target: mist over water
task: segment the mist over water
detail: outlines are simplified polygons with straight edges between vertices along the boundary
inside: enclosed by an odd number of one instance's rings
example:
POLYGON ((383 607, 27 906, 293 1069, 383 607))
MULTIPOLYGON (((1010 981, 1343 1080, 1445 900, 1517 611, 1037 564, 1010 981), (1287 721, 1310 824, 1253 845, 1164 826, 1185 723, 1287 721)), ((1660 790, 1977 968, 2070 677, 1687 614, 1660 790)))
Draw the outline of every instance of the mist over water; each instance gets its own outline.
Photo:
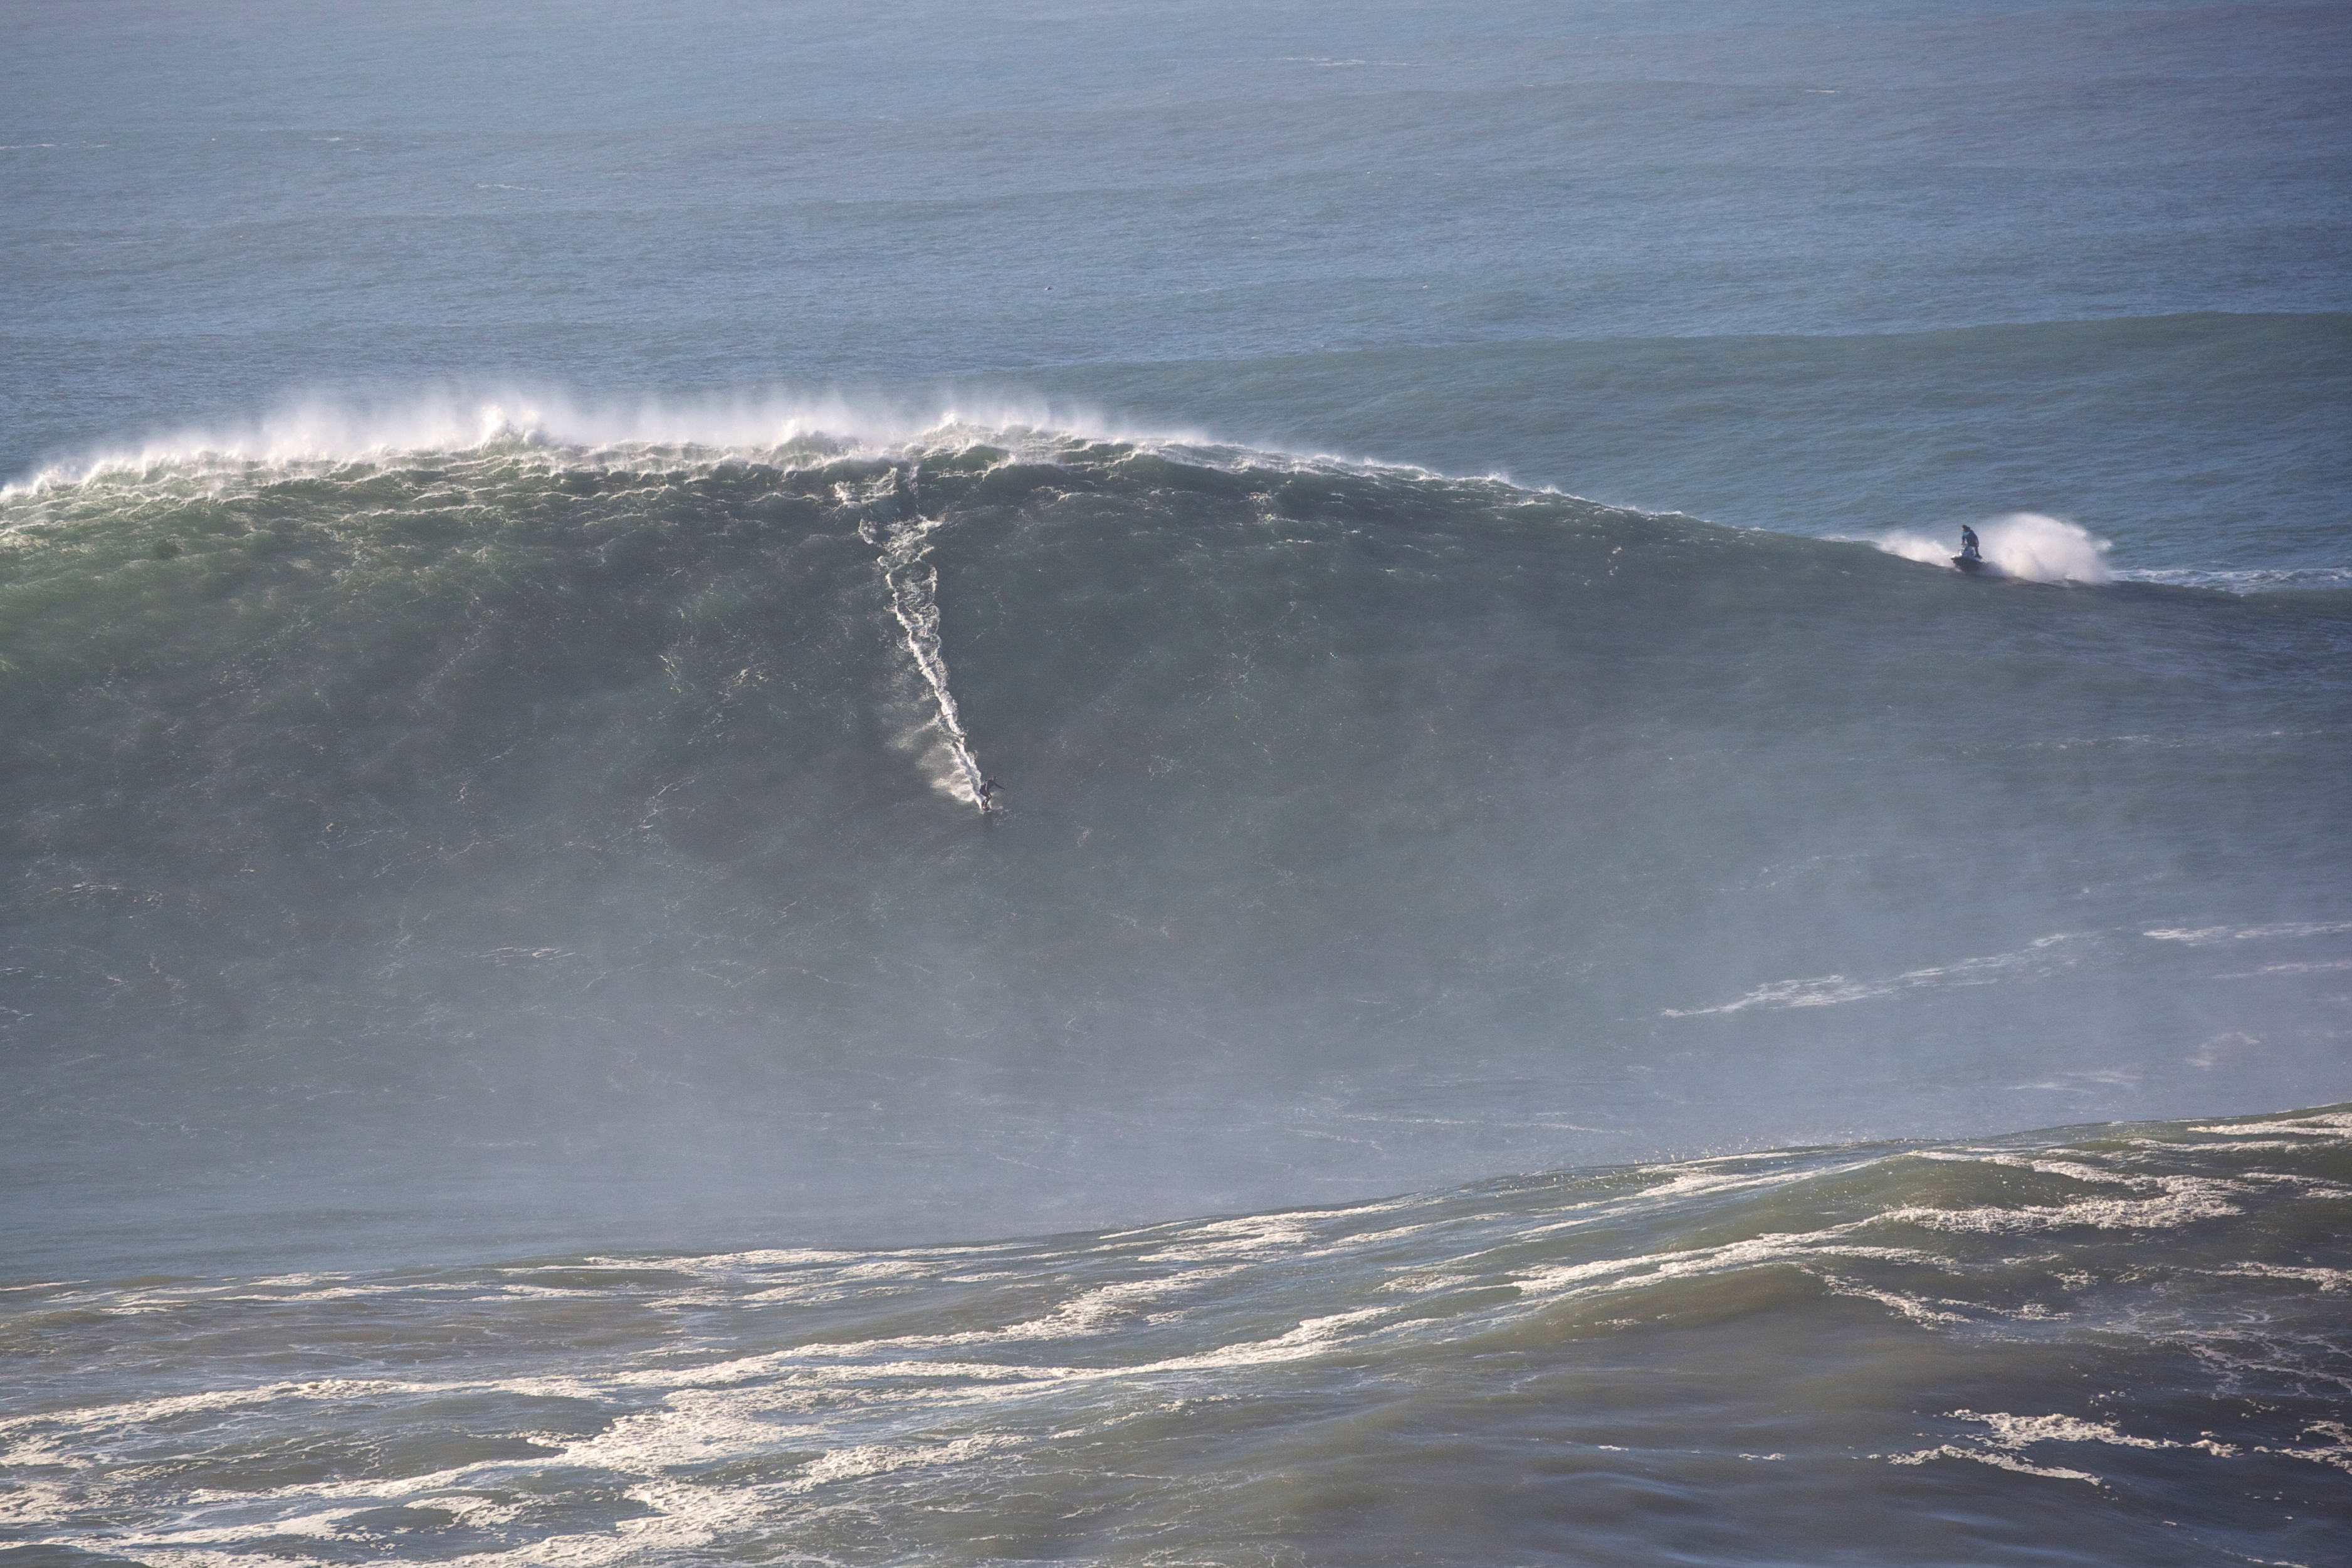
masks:
POLYGON ((468 1562, 2322 1563, 2348 1510, 2343 1214, 2352 940, 2352 625, 2347 12, 2335 5, 1528 5, 794 10, 540 3, 360 15, 140 3, 19 7, 0 78, 0 1557, 27 1564, 468 1562), (1965 523, 1992 570, 1952 569, 1965 523))
MULTIPOLYGON (((1976 528, 1982 558, 1991 570, 2004 577, 2034 582, 2098 584, 2113 580, 2105 559, 2113 542, 2095 536, 2080 525, 2032 513, 2017 513, 1980 521, 1976 528)), ((1881 549, 1907 559, 1958 569, 1953 545, 1939 538, 1899 530, 1876 540, 1881 549)))

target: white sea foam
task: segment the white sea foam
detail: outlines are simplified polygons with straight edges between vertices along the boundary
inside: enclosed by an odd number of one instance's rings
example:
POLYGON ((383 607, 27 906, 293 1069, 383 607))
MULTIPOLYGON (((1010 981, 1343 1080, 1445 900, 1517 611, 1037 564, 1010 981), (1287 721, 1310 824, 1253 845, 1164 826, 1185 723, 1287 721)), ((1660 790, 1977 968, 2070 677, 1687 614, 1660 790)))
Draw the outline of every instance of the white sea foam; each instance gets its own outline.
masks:
MULTIPOLYGON (((362 1516, 394 1503, 439 1510, 508 1539, 468 1563, 574 1564, 682 1560, 749 1528, 778 1533, 822 1511, 995 1485, 993 1471, 959 1479, 952 1468, 1019 1454, 1128 1418, 1171 1387, 1182 1397, 1224 1397, 1223 1378, 1339 1354, 1351 1366, 1383 1339, 1450 1338, 1575 1297, 1608 1298, 1677 1279, 1790 1265, 1834 1295, 1869 1301, 1927 1334, 2055 1314, 1952 1297, 1973 1269, 1920 1247, 1873 1245, 1861 1233, 1888 1216, 1685 1249, 1465 1270, 1492 1234, 1481 1225, 1444 1249, 1442 1220, 1336 1239, 1321 1222, 1412 1206, 1404 1200, 1361 1207, 1150 1227, 1119 1249, 1089 1248, 1009 1273, 1067 1281, 1064 1269, 1095 1256, 1133 1273, 1137 1249, 1194 1266, 1151 1277, 1063 1285, 1060 1300, 1003 1327, 798 1346, 696 1366, 669 1348, 558 1385, 527 1377, 478 1385, 510 1396, 561 1393, 603 1404, 607 1418, 593 1433, 520 1433, 550 1452, 410 1476, 354 1476, 251 1491, 187 1491, 110 1540, 115 1548, 163 1564, 226 1563, 268 1536, 307 1561, 365 1542, 393 1551, 410 1538, 362 1516), (1427 1237, 1412 1267, 1374 1285, 1393 1305, 1352 1307, 1327 1293, 1325 1310, 1251 1326, 1139 1365, 1086 1364, 1077 1344, 1137 1315, 1147 1302, 1229 1277, 1292 1276, 1301 1257, 1427 1237), (536 1535, 530 1511, 502 1501, 522 1477, 583 1474, 649 1511, 598 1528, 536 1535), (1015 1364, 922 1358, 929 1345, 1069 1341, 1067 1364, 1015 1364), (1427 1292, 1444 1287, 1517 1284, 1519 1301, 1433 1309, 1427 1292)), ((1921 1150, 1926 1158, 1976 1162, 2128 1190, 2127 1196, 2021 1211, 1960 1211, 1964 1229, 2039 1231, 2059 1223, 2133 1224, 2230 1208, 2242 1184, 2116 1173, 2084 1151, 2001 1148, 1921 1150)), ((2239 1452, 2217 1441, 2141 1437, 2118 1423, 2063 1415, 1955 1410, 1946 1417, 1979 1430, 1916 1451, 1872 1456, 1896 1466, 1954 1459, 2021 1475, 2108 1485, 2095 1466, 2050 1462, 2051 1448, 2239 1452)), ((732 1277, 744 1298, 796 1276, 896 1302, 909 1283, 960 1277, 987 1248, 921 1252, 786 1252, 680 1260, 604 1260, 612 1266, 732 1277)), ((1647 1205, 1822 1176, 1827 1168, 1738 1155, 1611 1174, 1652 1185, 1575 1206, 1577 1223, 1647 1205)), ((88 1485, 4 1499, 26 1526, 91 1517, 110 1480, 79 1465, 88 1485)), ((316 1383, 260 1390, 299 1400, 337 1388, 447 1396, 461 1385, 316 1383)), ((2345 1444, 2324 1433, 2299 1445, 2261 1450, 2339 1467, 2345 1444)), ((490 1299, 532 1274, 528 1267, 477 1288, 490 1299)), ((1908 1151, 1843 1162, 1842 1171, 1914 1159, 1908 1151)), ((2280 1270, 2280 1283, 2334 1290, 2337 1282, 2280 1270)), ((1556 1228, 1512 1222, 1515 1247, 1556 1228)), ((313 1275, 310 1290, 346 1282, 313 1275)))
POLYGON ((2352 922, 2290 922, 2243 927, 2219 925, 2192 928, 2158 928, 2143 931, 2142 935, 2152 939, 2200 946, 2226 942, 2322 936, 2352 932, 2352 922))
POLYGON ((2281 1280, 2315 1286, 2325 1294, 2352 1290, 2352 1270, 2310 1267, 2306 1268, 2249 1262, 2233 1265, 2212 1271, 2223 1275, 2281 1280))
POLYGON ((2168 1229, 2242 1213, 2239 1189, 2233 1184, 2200 1177, 2142 1178, 2132 1184, 2149 1197, 2082 1198, 2056 1206, 1984 1207, 1953 1209, 1911 1206, 1890 1209, 1876 1218, 1881 1222, 1907 1222, 1947 1232, 1986 1234, 2033 1233, 2076 1228, 2108 1229, 2168 1229))
POLYGON ((2352 587, 2352 567, 2305 567, 2255 569, 2147 569, 2116 571, 2116 580, 2204 589, 2239 594, 2299 590, 2323 590, 2352 587))
POLYGON ((945 1442, 923 1445, 869 1444, 833 1450, 808 1465, 799 1483, 809 1488, 841 1479, 857 1479, 918 1466, 934 1466, 961 1462, 1023 1440, 1010 1436, 973 1436, 945 1442))
POLYGON ((1736 1191, 1753 1191, 1795 1185, 1826 1176, 1832 1177, 1877 1164, 1876 1159, 1847 1162, 1825 1168, 1721 1170, 1713 1167, 1725 1161, 1693 1161, 1642 1168, 1637 1174, 1644 1176, 1662 1176, 1665 1180, 1626 1196, 1629 1199, 1646 1202, 1736 1191))
POLYGON ((0 1437, 26 1428, 69 1423, 85 1432, 93 1428, 114 1430, 191 1415, 302 1400, 334 1403, 376 1396, 446 1392, 445 1385, 373 1379, 326 1379, 299 1382, 286 1382, 247 1388, 217 1390, 26 1414, 0 1419, 0 1437))
POLYGON ((1387 1314, 1391 1309, 1369 1307, 1305 1320, 1287 1332, 1270 1340, 1246 1342, 1193 1354, 1148 1364, 1114 1375, 1195 1371, 1269 1364, 1305 1359, 1323 1353, 1349 1331, 1387 1314))
MULTIPOLYGON (((1512 1281, 1525 1296, 1573 1296, 1605 1291, 1640 1288, 1662 1281, 1750 1268, 1768 1263, 1791 1261, 1839 1250, 1835 1245, 1868 1221, 1859 1221, 1804 1233, 1770 1233, 1716 1246, 1603 1259, 1526 1270, 1512 1281)), ((1846 1249, 1845 1255, 1920 1259, 1920 1254, 1895 1249, 1846 1249)))
MULTIPOLYGON (((2114 577, 2105 559, 2112 543, 2069 521, 2035 513, 2020 512, 1990 518, 1977 525, 1983 557, 2000 575, 2043 582, 2105 583, 2114 577)), ((1957 537, 1942 538, 1908 530, 1895 530, 1872 539, 1879 549, 1907 559, 1954 570, 1953 558, 1958 549, 1957 537)))
POLYGON ((1912 1156, 1927 1162, 1992 1165, 2059 1176, 2088 1184, 2127 1186, 2147 1182, 2149 1178, 2110 1171, 2072 1160, 2040 1159, 1993 1149, 1922 1149, 1912 1156))
POLYGON ((1661 1017, 1677 1018, 1730 1014, 1755 1009, 1776 1010, 1835 1005, 1896 995, 1907 990, 1994 984, 2023 973, 2046 974, 2073 966, 2078 955, 2050 950, 2077 939, 2083 933, 2060 933, 2036 939, 2023 948, 1999 954, 1966 958, 1948 965, 1927 967, 1882 978, 1857 980, 1840 974, 1769 982, 1729 1002, 1707 1007, 1661 1009, 1661 1017))
POLYGON ((1966 1443, 1941 1445, 1906 1454, 1881 1456, 1898 1465, 1918 1465, 1938 1458, 1965 1459, 2025 1474, 2082 1481, 2103 1488, 2108 1483, 2091 1472, 2032 1462, 2023 1456, 2030 1448, 2049 1443, 2094 1444, 2148 1450, 2200 1450, 2221 1458, 2239 1453, 2238 1448, 2206 1437, 2189 1443, 2144 1437, 2124 1432, 2115 1425, 2061 1415, 2022 1416, 2003 1412, 1979 1413, 1962 1408, 1948 1413, 1948 1418, 1983 1425, 1985 1432, 1966 1443))
POLYGON ((1778 1009, 1828 1006, 1892 995, 1900 986, 1891 982, 1854 981, 1841 974, 1768 982, 1733 1001, 1711 1007, 1662 1009, 1661 1017, 1676 1018, 1733 1013, 1757 1008, 1778 1009))
POLYGON ((2192 1125, 2188 1131, 2202 1134, 2234 1137, 2274 1137, 2280 1135, 2312 1137, 2335 1137, 2352 1133, 2352 1113, 2324 1113, 2306 1116, 2270 1119, 2245 1123, 2192 1125))
POLYGON ((1318 1215, 1288 1212, 1243 1218, 1188 1227, 1167 1245, 1140 1256, 1141 1262, 1195 1261, 1240 1258, 1255 1258, 1283 1252, 1308 1244, 1317 1238, 1303 1222, 1318 1215))
POLYGON ((1874 1301, 1913 1322, 1923 1325, 1962 1324, 1971 1321, 1966 1314, 1948 1311, 1923 1299, 1880 1288, 1864 1285, 1835 1273, 1819 1276, 1833 1294, 1874 1301))
POLYGON ((2000 1447, 2012 1448, 2041 1441, 2100 1442, 2147 1448, 2159 1448, 2178 1446, 2164 1441, 2126 1436, 2112 1426, 2054 1414, 2036 1416, 2022 1416, 2006 1413, 1979 1414, 1965 1409, 1949 1412, 1951 1418, 1980 1423, 1988 1427, 1987 1439, 2000 1447))

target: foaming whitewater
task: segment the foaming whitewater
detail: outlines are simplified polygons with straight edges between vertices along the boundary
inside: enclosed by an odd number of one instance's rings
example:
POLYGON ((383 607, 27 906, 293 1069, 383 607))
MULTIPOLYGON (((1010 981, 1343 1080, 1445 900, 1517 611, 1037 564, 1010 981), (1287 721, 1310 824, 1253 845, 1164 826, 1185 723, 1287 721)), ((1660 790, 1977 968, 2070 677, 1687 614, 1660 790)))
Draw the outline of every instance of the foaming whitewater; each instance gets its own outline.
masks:
POLYGON ((49 458, 0 488, 0 497, 20 497, 138 476, 245 474, 488 449, 530 448, 580 460, 600 455, 677 453, 707 461, 820 449, 836 454, 898 448, 953 431, 1082 431, 1104 438, 1206 444, 1207 437, 1181 428, 1141 430, 1087 407, 1037 398, 968 392, 954 397, 776 391, 698 397, 591 400, 560 389, 507 386, 450 389, 372 398, 320 394, 292 395, 257 417, 177 427, 49 458))
MULTIPOLYGON (((1984 559, 2000 575, 2035 582, 2099 584, 2114 579, 2105 559, 2113 544, 2075 523, 2034 513, 2021 512, 1988 518, 1975 525, 1984 559)), ((1878 548, 1905 559, 1956 570, 1957 530, 1950 539, 1907 530, 1895 530, 1875 538, 1878 548)))
POLYGON ((2107 1125, 1972 1142, 1840 1146, 1531 1176, 1373 1202, 966 1245, 516 1256, 469 1268, 29 1282, 0 1296, 0 1344, 23 1370, 0 1401, 7 1538, 170 1568, 249 1561, 330 1564, 362 1555, 503 1563, 1218 1562, 1613 1563, 1674 1553, 1707 1563, 2326 1563, 2351 1505, 2352 1114, 2341 1107, 2231 1121, 2107 1125))

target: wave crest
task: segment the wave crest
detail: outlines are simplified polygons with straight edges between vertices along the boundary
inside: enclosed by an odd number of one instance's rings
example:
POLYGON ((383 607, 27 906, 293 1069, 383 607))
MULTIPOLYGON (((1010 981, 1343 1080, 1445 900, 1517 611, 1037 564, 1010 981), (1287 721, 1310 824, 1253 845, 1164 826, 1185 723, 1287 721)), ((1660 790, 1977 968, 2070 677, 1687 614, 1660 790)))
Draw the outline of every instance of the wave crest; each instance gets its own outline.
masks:
POLYGON ((1097 439, 1208 445, 1211 438, 1194 431, 1132 426, 1091 409, 1004 394, 963 392, 902 397, 843 392, 799 393, 780 390, 723 397, 592 401, 551 389, 457 387, 391 399, 312 394, 291 398, 256 418, 172 429, 50 459, 0 489, 0 497, 28 495, 109 477, 150 475, 159 469, 237 471, 257 466, 338 464, 405 455, 475 453, 487 449, 541 448, 570 454, 662 451, 709 456, 767 456, 800 451, 837 456, 901 448, 951 432, 1052 432, 1097 439))

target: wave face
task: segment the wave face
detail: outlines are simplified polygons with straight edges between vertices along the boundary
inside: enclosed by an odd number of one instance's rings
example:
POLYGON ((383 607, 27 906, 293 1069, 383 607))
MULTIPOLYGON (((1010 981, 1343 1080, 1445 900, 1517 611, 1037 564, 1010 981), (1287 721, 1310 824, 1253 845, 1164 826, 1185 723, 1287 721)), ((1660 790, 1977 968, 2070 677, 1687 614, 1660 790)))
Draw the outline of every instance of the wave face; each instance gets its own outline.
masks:
POLYGON ((393 453, 341 434, 246 455, 159 449, 0 497, 5 1025, 22 1081, 0 1130, 13 1179, 48 1194, 23 1245, 213 1245, 152 1203, 157 1180, 225 1214, 282 1211, 460 1215, 478 1239, 723 1236, 732 1217, 866 1241, 1349 1197, 1583 1160, 2325 1100, 2339 1083, 2351 853, 2346 715, 2352 599, 1976 582, 1870 549, 1629 513, 1489 480, 1031 428, 666 445, 512 425, 459 446, 393 453))
POLYGON ((989 1245, 539 1258, 464 1269, 26 1286, 0 1304, 0 1343, 22 1371, 0 1403, 11 1536, 158 1565, 394 1557, 492 1563, 1190 1562, 1693 1563, 2179 1563, 2328 1561, 2352 1499, 2352 1114, 2342 1109, 2234 1123, 2120 1125, 1978 1144, 1838 1147, 1505 1180, 1432 1196, 989 1245))

